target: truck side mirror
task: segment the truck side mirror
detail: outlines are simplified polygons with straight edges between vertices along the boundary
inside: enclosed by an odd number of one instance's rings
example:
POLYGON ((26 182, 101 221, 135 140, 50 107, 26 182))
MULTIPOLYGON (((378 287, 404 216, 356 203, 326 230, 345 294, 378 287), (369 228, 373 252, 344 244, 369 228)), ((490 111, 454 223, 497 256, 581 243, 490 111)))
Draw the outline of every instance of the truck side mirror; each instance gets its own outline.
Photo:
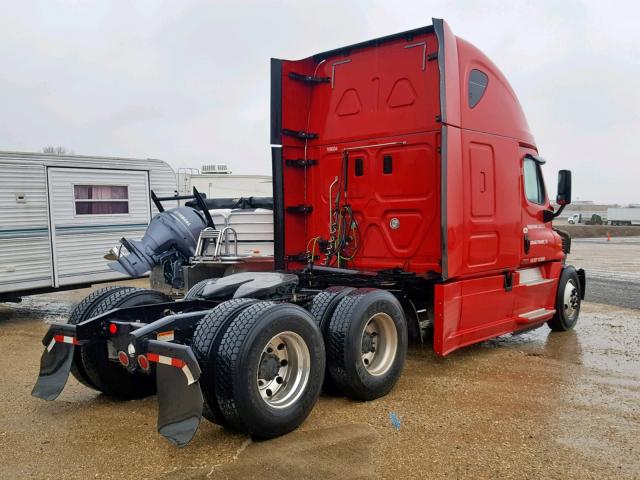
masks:
POLYGON ((557 192, 556 203, 561 206, 567 205, 571 203, 571 190, 572 180, 571 171, 567 170, 560 170, 558 173, 558 183, 557 192))

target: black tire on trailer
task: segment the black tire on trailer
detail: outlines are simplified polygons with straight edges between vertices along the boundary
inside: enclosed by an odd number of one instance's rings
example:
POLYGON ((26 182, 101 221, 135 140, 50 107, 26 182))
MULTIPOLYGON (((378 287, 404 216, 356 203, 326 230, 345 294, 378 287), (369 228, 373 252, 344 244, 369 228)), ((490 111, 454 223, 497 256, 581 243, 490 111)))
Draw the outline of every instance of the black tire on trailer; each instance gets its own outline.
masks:
POLYGON ((341 391, 352 398, 362 400, 371 400, 385 395, 393 388, 400 376, 405 363, 408 340, 408 333, 405 315, 399 301, 388 291, 370 288, 362 288, 352 292, 342 299, 335 311, 329 326, 326 345, 327 351, 327 366, 332 380, 341 391))
MULTIPOLYGON (((348 294, 355 289, 354 287, 342 286, 332 286, 322 291, 314 297, 310 306, 309 311, 314 318, 326 342, 328 327, 334 312, 340 301, 348 294)), ((340 391, 335 385, 330 376, 328 369, 326 367, 323 384, 323 388, 326 392, 334 394, 340 391)))
POLYGON ((206 279, 202 280, 191 287, 184 297, 184 300, 192 300, 202 298, 201 295, 204 290, 205 286, 209 283, 215 282, 215 279, 206 279))
MULTIPOLYGON (((153 366, 150 373, 130 373, 117 363, 109 360, 107 342, 106 340, 98 340, 79 348, 83 367, 88 378, 100 391, 107 395, 122 399, 135 399, 145 397, 156 393, 156 383, 153 366)), ((98 315, 115 308, 130 307, 153 304, 172 301, 167 295, 154 290, 135 288, 129 288, 121 290, 114 291, 96 303, 91 312, 92 317, 98 315)))
MULTIPOLYGON (((108 286, 99 289, 92 292, 73 308, 69 318, 68 324, 76 325, 92 317, 91 312, 97 303, 110 294, 117 290, 127 289, 132 287, 114 286, 108 286)), ((71 374, 82 384, 93 389, 98 390, 97 386, 89 378, 82 363, 80 347, 76 347, 74 351, 74 358, 71 367, 71 374)))
POLYGON ((254 299, 242 298, 225 301, 216 306, 201 320, 196 329, 193 337, 192 348, 201 368, 200 383, 205 402, 203 406, 203 416, 208 420, 219 425, 228 426, 227 422, 220 410, 215 393, 215 383, 214 366, 216 359, 216 353, 223 336, 230 322, 242 311, 258 301, 254 299))
POLYGON ((261 439, 272 438, 290 432, 304 421, 317 401, 322 386, 325 364, 325 351, 322 336, 311 315, 301 307, 287 303, 259 302, 242 311, 230 324, 223 336, 216 354, 214 374, 216 379, 215 389, 219 407, 227 422, 235 429, 261 439))
POLYGON ((582 294, 580 290, 581 286, 577 272, 573 266, 568 266, 563 269, 559 279, 555 306, 556 312, 553 318, 547 322, 548 326, 554 331, 567 331, 573 328, 577 323, 580 310, 582 294))

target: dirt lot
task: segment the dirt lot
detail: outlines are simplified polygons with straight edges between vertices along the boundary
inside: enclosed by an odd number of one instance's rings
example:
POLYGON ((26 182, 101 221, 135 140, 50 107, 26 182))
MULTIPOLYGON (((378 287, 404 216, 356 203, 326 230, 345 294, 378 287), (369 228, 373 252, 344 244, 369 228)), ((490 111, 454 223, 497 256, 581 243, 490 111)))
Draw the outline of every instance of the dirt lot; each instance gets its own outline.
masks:
MULTIPOLYGON (((640 311, 585 302, 577 331, 551 335, 546 327, 518 336, 507 336, 456 352, 444 359, 435 358, 429 347, 412 346, 404 374, 396 388, 385 398, 363 404, 338 397, 323 396, 306 422, 294 433, 272 441, 258 443, 204 421, 192 445, 177 450, 155 432, 156 410, 155 398, 119 403, 97 394, 71 379, 59 400, 48 403, 29 396, 37 372, 45 320, 63 320, 73 304, 86 295, 88 290, 29 297, 21 306, 0 306, 0 406, 0 478, 153 478, 176 479, 273 478, 551 478, 640 478, 640 311)), ((624 270, 630 255, 638 261, 640 245, 576 243, 573 256, 576 264, 591 268, 603 257, 609 273, 624 270)), ((627 274, 637 274, 639 269, 631 265, 627 274)))

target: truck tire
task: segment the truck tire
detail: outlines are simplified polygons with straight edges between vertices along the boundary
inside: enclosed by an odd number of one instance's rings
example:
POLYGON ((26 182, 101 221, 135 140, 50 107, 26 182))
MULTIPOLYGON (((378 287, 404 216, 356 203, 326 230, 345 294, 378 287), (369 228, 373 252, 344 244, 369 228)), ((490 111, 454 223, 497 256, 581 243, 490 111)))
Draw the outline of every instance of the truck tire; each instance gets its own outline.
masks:
POLYGON ((215 393, 215 387, 214 364, 216 360, 216 354, 221 340, 230 322, 242 311, 258 301, 254 299, 241 298, 226 301, 213 308, 199 323, 194 333, 192 348, 201 368, 200 383, 205 402, 203 406, 203 416, 208 420, 216 424, 224 426, 229 426, 219 408, 215 393))
MULTIPOLYGON (((94 291, 87 296, 78 304, 74 308, 71 313, 67 324, 76 325, 92 317, 91 312, 97 303, 110 294, 117 290, 127 289, 132 287, 114 286, 107 286, 94 291)), ((81 347, 74 348, 74 358, 71 367, 71 373, 81 384, 98 391, 97 386, 90 380, 83 366, 80 349, 81 347)))
POLYGON ((361 288, 350 293, 340 301, 334 313, 329 326, 327 338, 327 362, 330 376, 335 384, 344 394, 359 400, 371 400, 385 395, 393 388, 400 376, 405 363, 408 339, 406 319, 399 301, 388 291, 370 288, 361 288))
POLYGON ((580 310, 582 294, 580 291, 580 282, 577 272, 573 266, 566 266, 563 270, 560 276, 556 298, 556 305, 555 303, 556 312, 553 318, 547 322, 548 326, 554 331, 567 331, 573 328, 577 322, 580 310))
POLYGON ((311 315, 301 307, 287 303, 259 302, 248 307, 232 320, 221 340, 214 363, 215 389, 219 407, 229 425, 235 429, 261 439, 272 438, 292 431, 304 421, 317 401, 321 390, 325 366, 325 351, 322 336, 311 315))
MULTIPOLYGON (((335 286, 325 289, 313 298, 309 311, 314 318, 322 334, 325 341, 327 340, 327 333, 330 321, 337 306, 341 300, 356 288, 344 286, 335 286)), ((329 393, 338 393, 339 391, 333 382, 327 368, 325 370, 323 385, 323 390, 329 393)))
MULTIPOLYGON (((81 356, 81 363, 90 382, 100 391, 107 395, 122 399, 133 399, 142 398, 154 394, 156 390, 155 376, 152 369, 151 374, 141 373, 130 373, 116 363, 109 360, 106 340, 98 340, 81 347, 77 347, 81 356)), ((91 317, 119 307, 130 307, 171 301, 168 296, 158 291, 136 288, 128 288, 113 291, 96 303, 91 311, 91 317)))
POLYGON ((215 282, 215 279, 206 279, 197 283, 191 287, 187 293, 184 298, 184 301, 197 299, 202 298, 201 295, 204 290, 205 286, 210 282, 215 282))

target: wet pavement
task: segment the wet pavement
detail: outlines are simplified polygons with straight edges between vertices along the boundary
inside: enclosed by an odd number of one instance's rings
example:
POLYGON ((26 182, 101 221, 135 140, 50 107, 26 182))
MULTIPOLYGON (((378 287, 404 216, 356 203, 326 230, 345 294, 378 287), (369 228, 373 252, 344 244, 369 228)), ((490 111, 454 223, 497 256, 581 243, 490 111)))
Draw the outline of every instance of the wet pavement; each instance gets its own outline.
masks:
POLYGON ((605 238, 573 239, 570 260, 576 265, 585 269, 587 274, 587 287, 586 296, 589 301, 631 308, 640 309, 640 237, 614 237, 609 240, 605 238))
MULTIPOLYGON (((552 334, 547 327, 516 336, 504 336, 454 353, 443 359, 437 358, 428 346, 412 346, 402 378, 390 395, 372 402, 355 402, 342 397, 323 396, 305 423, 295 432, 274 440, 259 443, 204 421, 191 446, 178 450, 156 433, 156 398, 125 402, 111 400, 79 384, 72 377, 58 400, 49 403, 30 397, 42 350, 40 340, 47 328, 43 320, 65 320, 73 304, 89 293, 87 289, 26 298, 21 305, 0 305, 0 478, 142 479, 309 478, 337 479, 376 478, 640 478, 640 310, 586 302, 575 331, 552 334)), ((613 278, 628 272, 634 285, 640 242, 613 246, 608 243, 575 241, 572 262, 591 271, 597 266, 613 278)), ((606 302, 617 302, 615 294, 604 294, 606 302)), ((597 289, 588 291, 588 299, 599 298, 597 289)), ((629 295, 636 300, 640 294, 637 288, 629 295)))

